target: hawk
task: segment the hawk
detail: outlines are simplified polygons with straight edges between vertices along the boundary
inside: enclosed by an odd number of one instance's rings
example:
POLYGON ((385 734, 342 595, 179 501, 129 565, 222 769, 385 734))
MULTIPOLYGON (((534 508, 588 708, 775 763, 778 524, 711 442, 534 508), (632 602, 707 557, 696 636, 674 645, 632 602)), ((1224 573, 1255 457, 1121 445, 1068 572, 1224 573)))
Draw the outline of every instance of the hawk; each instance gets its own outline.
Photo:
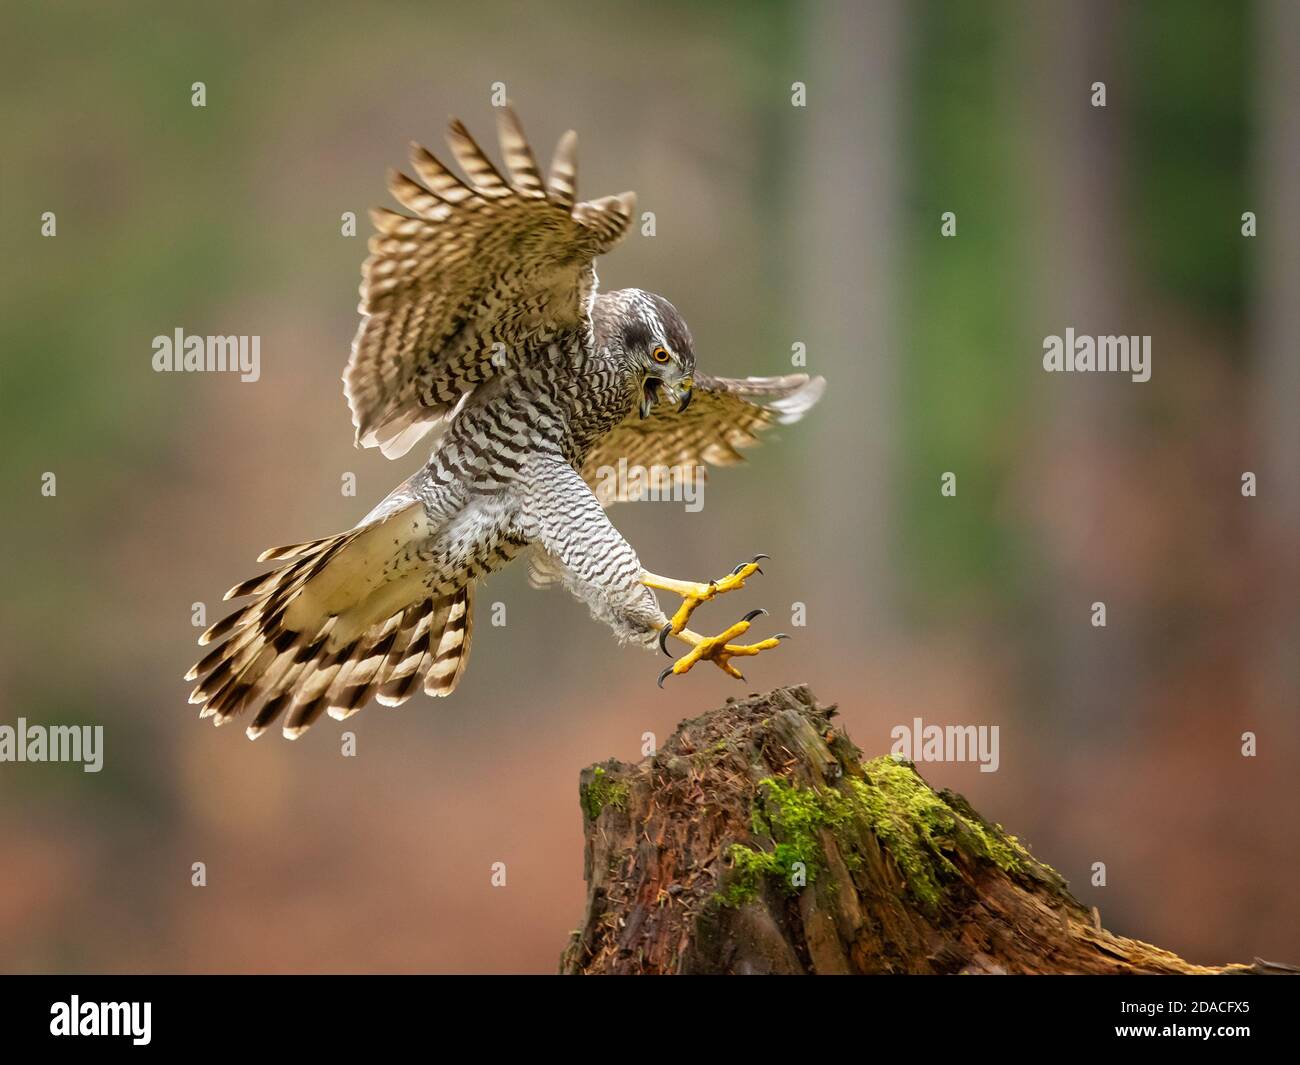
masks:
POLYGON ((783 636, 739 644, 759 609, 712 638, 686 627, 698 605, 744 585, 764 555, 711 582, 677 580, 648 573, 605 513, 609 504, 632 495, 627 480, 600 476, 610 468, 664 469, 674 485, 706 464, 732 465, 765 428, 796 421, 820 398, 825 381, 802 374, 728 379, 697 372, 692 335, 676 309, 661 296, 635 289, 598 293, 594 261, 621 241, 634 217, 634 193, 576 203, 576 135, 561 137, 545 182, 512 109, 497 110, 503 175, 458 121, 451 121, 447 142, 465 177, 458 177, 422 146, 412 145, 411 164, 419 180, 391 171, 388 189, 409 214, 377 208, 360 290, 361 321, 342 380, 358 443, 396 459, 423 439, 433 447, 429 460, 349 531, 267 551, 258 558, 276 567, 231 588, 225 597, 251 600, 204 632, 198 643, 216 645, 186 676, 198 682, 189 699, 219 725, 244 714, 253 739, 282 717, 285 737, 299 737, 324 711, 341 721, 371 701, 398 706, 418 690, 444 697, 456 688, 468 662, 475 585, 523 552, 535 586, 561 582, 623 641, 665 650, 670 637, 689 648, 658 680, 708 661, 741 678, 732 660, 773 648, 783 636), (668 618, 657 603, 656 589, 681 597, 681 606, 668 618))

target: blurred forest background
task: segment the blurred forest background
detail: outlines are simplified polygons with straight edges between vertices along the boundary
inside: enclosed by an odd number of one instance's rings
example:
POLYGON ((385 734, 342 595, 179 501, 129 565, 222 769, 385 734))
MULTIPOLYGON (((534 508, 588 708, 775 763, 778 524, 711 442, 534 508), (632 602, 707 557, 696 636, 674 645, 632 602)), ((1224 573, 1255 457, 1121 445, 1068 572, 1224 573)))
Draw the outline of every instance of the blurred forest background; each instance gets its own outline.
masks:
POLYGON ((6 5, 0 72, 5 143, 0 304, 3 464, 0 722, 103 724, 107 764, 97 776, 70 765, 0 765, 0 969, 7 971, 551 971, 583 904, 578 769, 609 756, 636 760, 643 740, 736 694, 806 680, 870 755, 911 719, 1001 726, 1001 767, 922 766, 1031 844, 1113 928, 1205 962, 1300 959, 1300 667, 1300 419, 1300 4, 1253 2, 530 3, 6 5), (702 366, 727 374, 787 372, 796 341, 832 386, 812 418, 711 479, 699 514, 671 504, 624 505, 613 517, 652 570, 707 578, 760 550, 774 556, 765 576, 700 615, 717 626, 760 604, 782 630, 796 601, 808 609, 795 641, 752 664, 744 689, 708 668, 657 691, 658 659, 618 645, 563 593, 530 591, 518 565, 482 588, 471 666, 455 698, 357 715, 358 757, 340 757, 340 726, 326 718, 294 745, 196 721, 181 676, 196 656, 190 610, 253 572, 260 549, 347 528, 425 458, 420 448, 396 464, 354 448, 339 379, 353 333, 368 206, 388 203, 383 177, 415 138, 438 151, 448 113, 491 142, 490 85, 503 81, 542 157, 566 127, 579 130, 580 189, 588 198, 634 188, 658 223, 600 264, 602 285, 661 291, 691 322, 702 366), (1065 330, 1152 335, 1152 381, 1043 373, 1042 340, 1065 330), (151 372, 151 338, 175 330, 262 336, 262 380, 151 372), (340 236, 342 212, 358 212, 360 235, 340 236), (940 498, 942 472, 958 474, 957 498, 940 498), (957 213, 957 237, 940 237, 941 212, 957 213), (1242 212, 1257 212, 1259 237, 1241 236, 1242 212), (39 235, 43 211, 57 213, 57 238, 39 235), (1108 627, 1090 626, 1092 602, 1107 603, 1108 627), (190 106, 192 82, 207 83, 207 108, 190 106), (57 497, 40 496, 42 472, 58 474, 57 497), (806 82, 808 107, 791 107, 792 82, 806 82), (1258 734, 1259 756, 1241 757, 1244 731, 1258 734), (193 862, 207 863, 208 887, 190 886, 193 862), (1246 470, 1259 475, 1257 499, 1239 491, 1246 470), (506 603, 508 625, 488 624, 491 603, 506 603), (1107 83, 1107 107, 1090 106, 1094 81, 1107 83), (357 498, 340 495, 343 473, 357 474, 357 498))

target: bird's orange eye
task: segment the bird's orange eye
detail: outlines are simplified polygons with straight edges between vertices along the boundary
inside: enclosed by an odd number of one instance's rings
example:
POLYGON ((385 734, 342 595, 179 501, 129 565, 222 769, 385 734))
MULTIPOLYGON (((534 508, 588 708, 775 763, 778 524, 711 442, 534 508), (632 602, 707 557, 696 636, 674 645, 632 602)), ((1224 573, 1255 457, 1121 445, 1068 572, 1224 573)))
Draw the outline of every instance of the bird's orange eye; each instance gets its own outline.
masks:
POLYGON ((664 347, 660 346, 655 348, 651 355, 654 361, 661 364, 666 363, 670 360, 670 354, 664 347))

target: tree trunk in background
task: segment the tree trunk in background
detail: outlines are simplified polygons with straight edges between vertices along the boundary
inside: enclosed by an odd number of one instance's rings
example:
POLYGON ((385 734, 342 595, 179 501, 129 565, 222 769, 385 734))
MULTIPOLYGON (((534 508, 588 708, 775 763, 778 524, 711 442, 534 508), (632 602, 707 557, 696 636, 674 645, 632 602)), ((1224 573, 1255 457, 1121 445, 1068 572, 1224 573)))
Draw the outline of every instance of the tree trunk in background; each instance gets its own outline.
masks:
POLYGON ((588 886, 586 913, 560 963, 565 974, 1128 973, 1182 974, 1296 972, 1290 967, 1264 962, 1218 969, 1193 965, 1164 950, 1102 931, 1053 870, 1034 859, 1023 844, 982 819, 959 794, 932 791, 911 765, 886 757, 864 763, 858 749, 830 723, 836 710, 818 706, 808 689, 794 686, 736 701, 682 724, 660 752, 636 766, 611 761, 582 771, 580 785, 585 834, 584 873, 588 886))
POLYGON ((838 559, 852 570, 824 568, 811 574, 823 617, 832 616, 846 586, 864 590, 843 620, 874 636, 885 636, 893 579, 888 557, 892 511, 891 479, 898 399, 895 278, 899 272, 895 239, 898 205, 898 133, 903 47, 903 17, 897 0, 866 4, 811 4, 799 10, 803 47, 796 77, 808 85, 808 107, 794 112, 794 164, 788 194, 793 228, 786 286, 792 297, 792 342, 806 343, 809 373, 825 373, 832 385, 821 410, 800 429, 815 437, 814 453, 823 458, 805 471, 808 510, 835 512, 837 521, 807 525, 809 553, 838 559))
POLYGON ((1258 475, 1258 498, 1244 501, 1254 509, 1258 551, 1287 569, 1271 584, 1273 600, 1263 605, 1259 625, 1256 704, 1262 719, 1282 726, 1300 703, 1300 672, 1295 665, 1295 648, 1300 641, 1300 598, 1296 597, 1297 577, 1296 543, 1300 543, 1300 362, 1297 352, 1300 318, 1296 289, 1300 271, 1300 201, 1297 197, 1297 176, 1300 170, 1300 8, 1292 0, 1268 0, 1258 8, 1257 40, 1261 57, 1256 93, 1260 114, 1260 151, 1255 161, 1258 204, 1242 205, 1241 210, 1256 210, 1260 233, 1252 268, 1254 303, 1252 318, 1253 345, 1252 446, 1247 451, 1258 475))
MULTIPOLYGON (((1086 334, 1147 333, 1146 317, 1124 304, 1131 268, 1124 233, 1119 186, 1127 72, 1119 68, 1121 35, 1116 5, 1108 1, 1093 4, 1053 3, 1030 5, 1026 33, 1018 36, 1034 88, 1029 99, 1029 135, 1025 140, 1025 164, 1033 180, 1037 262, 1033 262, 1035 338, 1063 334, 1068 326, 1086 334), (1108 107, 1094 108, 1090 101, 1093 82, 1105 82, 1108 107)), ((1078 458, 1094 452, 1096 441, 1123 438, 1134 418, 1134 391, 1113 388, 1103 375, 1040 375, 1050 430, 1038 446, 1047 450, 1052 478, 1069 477, 1068 489, 1052 492, 1053 527, 1057 542, 1050 545, 1051 583, 1044 587, 1052 618, 1049 701, 1067 728, 1095 733, 1131 704, 1140 653, 1139 620, 1104 579, 1104 468, 1078 458), (1107 628, 1101 633, 1091 625, 1091 605, 1099 600, 1108 606, 1107 628)))

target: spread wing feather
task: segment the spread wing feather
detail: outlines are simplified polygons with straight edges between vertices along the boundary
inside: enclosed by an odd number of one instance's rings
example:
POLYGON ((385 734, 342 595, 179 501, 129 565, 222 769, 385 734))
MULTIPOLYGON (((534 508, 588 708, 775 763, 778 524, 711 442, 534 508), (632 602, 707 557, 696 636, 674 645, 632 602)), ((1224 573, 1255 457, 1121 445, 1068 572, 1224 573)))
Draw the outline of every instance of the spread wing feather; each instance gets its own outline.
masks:
POLYGON ((405 453, 420 437, 447 424, 463 397, 492 375, 502 356, 519 357, 564 337, 585 335, 590 328, 590 303, 596 284, 593 260, 617 244, 630 224, 636 199, 633 192, 575 205, 576 137, 571 131, 560 139, 546 184, 512 109, 498 108, 498 130, 506 177, 499 172, 459 121, 451 121, 447 142, 466 178, 459 178, 421 145, 412 145, 411 162, 419 181, 397 172, 389 174, 389 191, 410 214, 376 208, 371 214, 377 233, 371 238, 360 290, 362 319, 343 379, 358 443, 365 447, 379 446, 390 459, 405 453))
MULTIPOLYGON (((824 378, 798 374, 775 377, 721 378, 696 373, 693 400, 685 412, 678 412, 674 406, 662 403, 644 420, 635 411, 591 450, 583 465, 582 475, 604 506, 637 497, 638 481, 632 476, 617 476, 620 460, 625 460, 627 471, 645 471, 640 477, 654 476, 655 469, 663 470, 664 486, 670 486, 707 465, 729 465, 744 461, 740 451, 758 442, 759 434, 771 426, 796 422, 819 400, 825 385, 824 378)), ((534 570, 534 581, 543 584, 547 574, 534 570)))

